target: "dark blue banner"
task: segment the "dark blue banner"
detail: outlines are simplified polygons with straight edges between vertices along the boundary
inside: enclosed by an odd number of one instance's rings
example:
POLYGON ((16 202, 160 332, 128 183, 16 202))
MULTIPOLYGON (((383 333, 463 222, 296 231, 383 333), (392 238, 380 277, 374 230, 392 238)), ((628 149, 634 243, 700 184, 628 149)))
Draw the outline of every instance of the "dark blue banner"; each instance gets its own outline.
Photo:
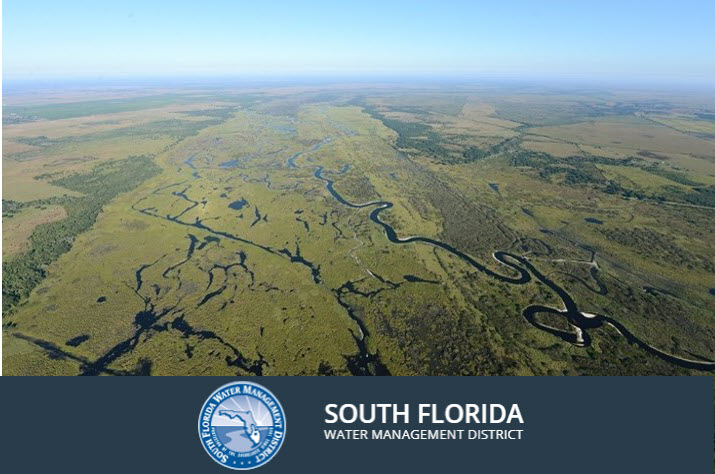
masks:
POLYGON ((457 378, 453 377, 357 378, 278 377, 247 379, 200 377, 130 378, 4 378, 0 379, 3 407, 2 431, 2 464, 4 472, 217 472, 254 468, 266 473, 285 472, 506 472, 600 473, 605 472, 692 473, 713 472, 714 386, 712 377, 668 378, 633 377, 553 378, 457 378))

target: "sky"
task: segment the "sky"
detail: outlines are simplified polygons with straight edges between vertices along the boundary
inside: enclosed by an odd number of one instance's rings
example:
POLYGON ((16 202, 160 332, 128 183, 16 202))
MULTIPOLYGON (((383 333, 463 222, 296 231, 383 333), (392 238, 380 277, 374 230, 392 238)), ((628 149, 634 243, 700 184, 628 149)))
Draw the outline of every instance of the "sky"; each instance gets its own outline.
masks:
POLYGON ((169 1, 62 1, 4 0, 2 15, 2 62, 4 79, 145 76, 271 76, 294 75, 319 76, 461 76, 565 77, 691 81, 715 84, 715 0, 697 1, 471 1, 266 1, 173 0, 169 1))

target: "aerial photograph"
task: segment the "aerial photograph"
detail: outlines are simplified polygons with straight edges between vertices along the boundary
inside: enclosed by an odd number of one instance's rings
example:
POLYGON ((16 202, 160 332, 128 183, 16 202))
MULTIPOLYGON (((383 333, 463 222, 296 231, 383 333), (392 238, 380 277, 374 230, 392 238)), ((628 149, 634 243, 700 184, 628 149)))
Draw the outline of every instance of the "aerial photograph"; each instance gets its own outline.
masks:
POLYGON ((2 371, 3 375, 712 375, 715 370, 715 48, 714 2, 397 2, 117 2, 112 4, 13 0, 3 4, 2 61, 2 371))

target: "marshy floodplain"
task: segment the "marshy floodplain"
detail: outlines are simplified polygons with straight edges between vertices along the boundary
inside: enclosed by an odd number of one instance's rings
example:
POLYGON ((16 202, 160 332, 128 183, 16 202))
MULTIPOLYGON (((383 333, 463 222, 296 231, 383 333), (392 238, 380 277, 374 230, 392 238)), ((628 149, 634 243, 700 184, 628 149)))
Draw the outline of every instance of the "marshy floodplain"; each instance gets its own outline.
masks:
POLYGON ((374 86, 145 90, 118 97, 116 93, 8 95, 3 110, 3 365, 6 374, 119 375, 446 375, 707 374, 715 370, 715 226, 715 99, 687 93, 588 91, 467 85, 459 88, 374 86))

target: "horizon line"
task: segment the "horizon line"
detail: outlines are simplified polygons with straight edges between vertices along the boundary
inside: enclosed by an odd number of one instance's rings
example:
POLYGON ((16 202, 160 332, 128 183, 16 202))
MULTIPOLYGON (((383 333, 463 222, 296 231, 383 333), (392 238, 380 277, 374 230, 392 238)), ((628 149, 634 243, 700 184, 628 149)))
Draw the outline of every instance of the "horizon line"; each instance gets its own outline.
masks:
POLYGON ((494 72, 455 72, 439 71, 423 72, 389 71, 374 72, 340 71, 320 72, 303 71, 299 72, 271 72, 194 74, 186 73, 163 74, 159 73, 58 75, 28 75, 2 74, 2 88, 4 92, 7 85, 13 86, 49 83, 60 83, 64 85, 86 85, 93 84, 97 86, 122 85, 139 85, 143 82, 162 82, 175 85, 199 85, 197 81, 208 82, 214 85, 247 82, 286 82, 291 83, 302 82, 306 85, 331 83, 335 84, 395 82, 426 83, 460 83, 464 85, 494 85, 495 81, 536 85, 606 86, 651 87, 681 87, 701 89, 715 89, 715 78, 689 77, 670 75, 596 75, 556 73, 552 74, 540 73, 494 72))

